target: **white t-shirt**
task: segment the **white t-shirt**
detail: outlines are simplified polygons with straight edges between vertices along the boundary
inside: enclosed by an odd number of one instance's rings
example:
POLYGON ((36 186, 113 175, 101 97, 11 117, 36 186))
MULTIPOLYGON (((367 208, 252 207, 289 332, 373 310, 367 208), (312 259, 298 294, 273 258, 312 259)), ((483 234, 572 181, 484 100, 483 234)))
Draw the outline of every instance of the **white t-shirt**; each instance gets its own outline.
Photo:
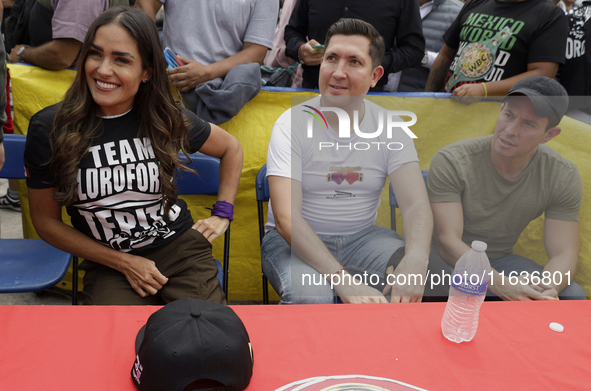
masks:
MULTIPOLYGON (((320 109, 320 96, 284 112, 274 124, 267 156, 267 176, 278 176, 295 179, 302 183, 302 216, 318 235, 346 236, 360 231, 374 224, 376 219, 382 191, 385 185, 387 176, 407 162, 418 161, 418 156, 412 140, 401 128, 392 128, 392 138, 387 137, 387 110, 365 99, 365 115, 358 129, 365 133, 375 133, 378 129, 381 115, 383 130, 380 135, 373 138, 363 138, 352 132, 350 138, 339 138, 339 134, 313 110, 320 109), (309 138, 308 125, 312 123, 313 137, 309 138), (310 113, 314 113, 318 119, 314 118, 310 113)), ((269 206, 267 228, 276 227, 271 206, 269 206)))

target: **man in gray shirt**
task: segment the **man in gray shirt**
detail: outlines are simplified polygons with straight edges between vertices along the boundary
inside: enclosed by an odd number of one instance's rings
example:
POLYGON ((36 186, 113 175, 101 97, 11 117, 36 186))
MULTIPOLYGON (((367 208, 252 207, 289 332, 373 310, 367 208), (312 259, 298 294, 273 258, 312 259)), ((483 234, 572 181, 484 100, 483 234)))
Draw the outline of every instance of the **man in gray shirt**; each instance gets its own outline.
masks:
MULTIPOLYGON (((165 47, 169 47, 182 62, 183 66, 169 70, 169 80, 182 93, 190 92, 202 84, 217 78, 225 78, 229 71, 239 65, 247 63, 257 63, 261 66, 268 49, 272 48, 274 31, 277 23, 278 5, 277 0, 224 0, 208 1, 202 0, 189 2, 182 0, 138 0, 135 5, 143 10, 155 19, 156 14, 164 5, 165 14, 162 40, 165 47)), ((197 104, 191 94, 182 94, 190 106, 197 104)), ((195 111, 195 107, 189 108, 195 111)))
POLYGON ((582 195, 581 179, 577 167, 545 143, 562 133, 558 126, 568 107, 568 97, 565 90, 555 80, 542 76, 533 76, 518 81, 505 97, 493 134, 459 141, 439 150, 432 159, 428 177, 428 191, 434 218, 434 240, 438 251, 431 251, 430 267, 433 275, 451 272, 452 267, 469 248, 469 244, 474 240, 486 240, 492 269, 490 291, 504 300, 586 299, 583 289, 573 281, 579 257, 579 213, 582 195), (513 253, 513 248, 527 224, 544 213, 544 243, 549 260, 544 267, 533 260, 513 253))

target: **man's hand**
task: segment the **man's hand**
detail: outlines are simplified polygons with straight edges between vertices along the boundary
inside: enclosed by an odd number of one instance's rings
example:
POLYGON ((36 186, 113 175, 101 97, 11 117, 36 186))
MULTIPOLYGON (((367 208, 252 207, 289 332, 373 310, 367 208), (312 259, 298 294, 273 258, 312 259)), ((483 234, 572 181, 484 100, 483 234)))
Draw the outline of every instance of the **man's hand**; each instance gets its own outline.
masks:
POLYGON ((484 87, 482 83, 465 84, 457 88, 452 92, 451 99, 453 101, 463 103, 467 105, 478 102, 484 98, 486 94, 484 87))
POLYGON ((192 228, 200 232, 210 243, 225 233, 231 221, 227 218, 223 218, 218 216, 212 216, 203 220, 199 220, 194 224, 192 228))
POLYGON ((376 289, 364 284, 356 285, 352 284, 343 284, 335 285, 334 288, 336 292, 341 299, 343 303, 350 303, 354 304, 365 303, 388 303, 383 294, 376 289))
POLYGON ((391 294, 391 303, 398 303, 421 302, 424 293, 425 285, 425 271, 428 264, 428 260, 411 259, 409 256, 405 256, 392 274, 392 277, 387 278, 387 282, 393 282, 392 286, 388 284, 384 290, 384 295, 391 294), (398 284, 403 281, 406 284, 398 284), (398 275, 405 276, 399 278, 398 275))
POLYGON ((139 256, 130 255, 126 257, 126 261, 119 264, 119 271, 123 273, 133 289, 142 297, 146 297, 149 295, 154 295, 167 283, 168 279, 160 273, 153 261, 139 256))
POLYGON ((9 56, 9 61, 12 63, 16 63, 20 62, 20 61, 16 54, 18 50, 22 47, 29 47, 29 45, 27 45, 19 44, 12 48, 12 49, 9 56))
POLYGON ((547 285, 540 283, 537 285, 531 284, 532 289, 533 289, 542 294, 542 296, 534 296, 530 298, 533 300, 559 300, 558 293, 552 286, 547 285))
POLYGON ((197 87, 200 84, 211 80, 211 77, 207 67, 196 61, 183 57, 177 55, 184 65, 183 66, 167 70, 168 78, 171 83, 181 92, 186 92, 197 87))
POLYGON ((299 56, 305 65, 311 66, 315 66, 320 64, 324 54, 324 50, 318 50, 313 48, 312 46, 321 45, 317 40, 312 39, 302 46, 299 50, 299 56))
POLYGON ((558 300, 558 294, 556 290, 549 286, 540 283, 537 285, 530 284, 531 278, 530 274, 521 274, 510 279, 509 277, 500 275, 495 271, 493 274, 493 282, 489 287, 491 291, 505 301, 521 301, 544 300, 558 300))

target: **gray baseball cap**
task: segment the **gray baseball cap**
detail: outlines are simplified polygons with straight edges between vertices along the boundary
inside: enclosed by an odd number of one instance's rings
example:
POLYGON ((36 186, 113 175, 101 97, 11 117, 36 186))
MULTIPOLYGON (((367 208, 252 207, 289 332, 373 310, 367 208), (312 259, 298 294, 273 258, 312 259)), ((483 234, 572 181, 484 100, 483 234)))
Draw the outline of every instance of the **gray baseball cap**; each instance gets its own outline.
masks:
POLYGON ((555 127, 561 120, 568 108, 569 104, 569 99, 566 91, 563 86, 553 79, 543 76, 530 76, 519 81, 512 87, 503 101, 509 96, 518 94, 522 94, 528 97, 531 102, 537 116, 544 118, 549 118, 548 127, 555 127))

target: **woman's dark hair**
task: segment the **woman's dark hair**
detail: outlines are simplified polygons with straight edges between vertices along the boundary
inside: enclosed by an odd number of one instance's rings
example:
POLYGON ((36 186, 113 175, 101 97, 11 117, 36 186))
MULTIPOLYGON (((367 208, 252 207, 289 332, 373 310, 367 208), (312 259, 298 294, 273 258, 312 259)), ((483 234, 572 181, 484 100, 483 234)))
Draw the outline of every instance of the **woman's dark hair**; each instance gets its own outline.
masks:
POLYGON ((369 39, 370 43, 369 50, 369 54, 372 60, 372 66, 375 68, 380 65, 385 52, 385 45, 384 40, 377 30, 369 23, 358 19, 350 18, 341 18, 331 26, 327 32, 325 40, 325 45, 327 48, 333 35, 344 35, 348 36, 357 35, 363 36, 369 39))
POLYGON ((177 190, 173 179, 175 167, 184 167, 178 157, 179 150, 188 150, 187 124, 182 114, 182 106, 174 100, 167 79, 166 64, 155 23, 145 12, 132 7, 114 7, 101 14, 92 24, 89 29, 79 54, 77 65, 78 73, 57 112, 50 136, 52 143, 52 158, 50 168, 54 178, 54 185, 58 190, 53 195, 54 199, 64 205, 69 205, 77 199, 77 179, 78 167, 83 156, 87 154, 95 139, 101 135, 103 130, 100 108, 94 101, 88 86, 85 70, 85 64, 97 31, 101 26, 112 24, 120 26, 127 31, 137 44, 144 70, 148 70, 149 78, 147 83, 141 82, 133 104, 140 120, 138 137, 150 140, 159 163, 161 190, 164 201, 165 217, 177 199, 177 190))

